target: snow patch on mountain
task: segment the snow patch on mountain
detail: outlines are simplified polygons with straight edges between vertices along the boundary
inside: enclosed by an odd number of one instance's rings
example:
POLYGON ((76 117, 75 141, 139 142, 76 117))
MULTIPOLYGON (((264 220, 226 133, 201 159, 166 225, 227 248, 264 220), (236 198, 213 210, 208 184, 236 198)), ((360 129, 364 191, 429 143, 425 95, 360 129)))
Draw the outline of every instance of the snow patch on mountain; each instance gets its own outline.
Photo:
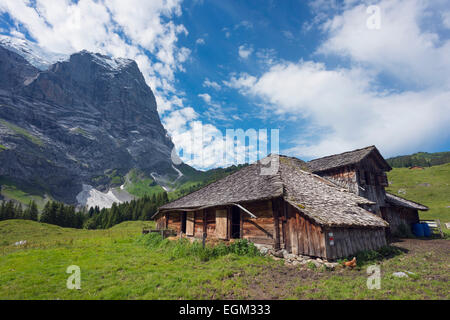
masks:
POLYGON ((58 53, 51 52, 42 48, 37 44, 28 40, 24 39, 16 38, 4 35, 0 35, 0 45, 11 51, 16 53, 20 55, 27 60, 30 64, 39 69, 43 71, 48 69, 51 65, 57 62, 67 60, 69 57, 69 55, 58 53))
POLYGON ((109 190, 108 193, 104 193, 96 189, 89 185, 83 184, 82 188, 83 188, 81 192, 76 196, 76 201, 77 199, 79 205, 82 206, 92 207, 99 206, 100 209, 105 208, 111 208, 114 202, 118 203, 118 204, 123 202, 114 194, 112 190, 109 190))
POLYGON ((82 53, 86 53, 91 55, 93 58, 94 62, 111 71, 119 71, 123 69, 129 65, 130 64, 134 62, 133 60, 124 58, 113 58, 109 56, 103 55, 98 53, 94 53, 83 49, 82 53))

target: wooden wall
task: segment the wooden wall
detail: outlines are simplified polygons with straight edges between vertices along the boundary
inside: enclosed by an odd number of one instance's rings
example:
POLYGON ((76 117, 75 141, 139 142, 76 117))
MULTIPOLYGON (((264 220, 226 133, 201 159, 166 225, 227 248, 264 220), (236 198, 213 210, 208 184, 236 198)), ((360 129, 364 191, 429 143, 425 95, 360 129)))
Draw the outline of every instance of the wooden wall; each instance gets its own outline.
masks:
POLYGON ((377 157, 372 155, 360 161, 358 164, 329 170, 324 172, 320 172, 319 175, 326 178, 356 194, 372 201, 376 203, 376 205, 372 206, 371 211, 381 216, 380 208, 386 205, 385 187, 387 186, 387 177, 381 166, 377 157))
POLYGON ((323 173, 318 173, 322 176, 332 181, 338 185, 349 190, 350 191, 358 195, 358 184, 356 172, 354 166, 344 166, 346 167, 336 168, 337 169, 327 171, 323 173))
POLYGON ((286 250, 294 254, 307 255, 317 257, 326 257, 325 237, 321 227, 310 220, 295 208, 286 202, 284 207, 286 219, 283 232, 286 237, 284 241, 284 246, 286 250))
POLYGON ((415 223, 419 223, 419 217, 418 210, 395 206, 390 206, 386 207, 381 208, 383 220, 384 218, 389 224, 390 229, 389 229, 391 233, 396 233, 400 225, 404 224, 410 227, 415 223))
POLYGON ((386 237, 384 228, 328 228, 324 230, 325 236, 325 242, 327 254, 327 258, 332 260, 353 255, 359 251, 370 250, 376 250, 386 245, 386 237), (331 237, 333 240, 334 244, 331 244, 331 237))
POLYGON ((242 220, 243 224, 242 229, 243 234, 240 237, 247 239, 252 242, 260 244, 264 244, 273 246, 274 242, 274 219, 272 209, 272 202, 268 200, 254 202, 242 205, 256 216, 258 218, 251 218, 251 216, 241 210, 242 220))
MULTIPOLYGON (((260 201, 242 205, 258 217, 252 218, 241 210, 241 237, 258 244, 263 244, 276 247, 277 241, 277 228, 280 248, 284 248, 291 253, 331 259, 335 259, 352 255, 359 251, 377 249, 386 245, 385 228, 323 228, 312 221, 297 208, 279 199, 270 201, 260 201), (330 237, 333 237, 334 244, 330 244, 330 237)), ((225 227, 229 240, 230 234, 230 223, 231 209, 223 206, 196 211, 188 214, 187 218, 192 217, 193 225, 193 237, 201 239, 205 231, 208 238, 218 238, 223 239, 222 235, 225 227), (227 218, 227 223, 217 223, 216 216, 216 209, 219 219, 227 218), (215 230, 219 225, 221 230, 215 230)), ((181 212, 169 212, 160 216, 157 221, 157 226, 163 226, 167 220, 167 227, 173 229, 179 233, 181 228, 181 212)))
POLYGON ((358 195, 366 198, 376 203, 375 208, 376 213, 381 216, 380 208, 386 205, 386 201, 385 186, 387 186, 387 180, 386 173, 381 169, 377 163, 377 160, 373 157, 368 157, 359 163, 356 173, 357 173, 357 180, 360 187, 358 195))

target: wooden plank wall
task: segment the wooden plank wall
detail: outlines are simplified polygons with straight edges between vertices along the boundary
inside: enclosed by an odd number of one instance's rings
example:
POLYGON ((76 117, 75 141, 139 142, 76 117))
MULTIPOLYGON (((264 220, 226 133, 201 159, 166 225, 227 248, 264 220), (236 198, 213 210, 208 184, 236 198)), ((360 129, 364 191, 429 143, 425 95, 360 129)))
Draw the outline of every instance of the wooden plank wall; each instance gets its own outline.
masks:
POLYGON ((220 239, 227 239, 228 237, 228 220, 227 222, 228 217, 228 213, 226 209, 217 209, 216 212, 216 236, 220 239))
POLYGON ((347 166, 325 172, 319 174, 334 182, 340 186, 347 189, 352 192, 358 194, 358 184, 357 177, 355 169, 355 166, 347 166))
POLYGON ((274 219, 272 209, 272 205, 271 201, 265 200, 244 204, 243 206, 252 213, 258 217, 256 218, 251 218, 248 214, 241 211, 242 219, 243 217, 242 231, 242 235, 241 237, 258 244, 264 244, 273 246, 274 242, 274 219))
POLYGON ((194 237, 198 238, 202 238, 203 236, 203 230, 204 226, 203 219, 203 210, 199 210, 194 212, 194 237))
POLYGON ((175 230, 178 234, 181 230, 181 212, 170 212, 166 215, 168 219, 167 224, 169 228, 175 230))
POLYGON ((194 212, 187 212, 186 227, 186 235, 189 236, 194 236, 194 212))
POLYGON ((340 258, 352 256, 353 255, 360 251, 369 250, 376 250, 386 245, 386 237, 384 228, 326 228, 325 233, 326 257, 332 260, 340 258), (330 245, 330 232, 332 234, 334 245, 330 245))
POLYGON ((321 227, 310 220, 303 215, 298 210, 287 203, 285 203, 287 214, 286 232, 287 236, 285 243, 286 249, 292 253, 295 254, 307 255, 317 257, 326 257, 326 250, 324 234, 321 227))
POLYGON ((159 215, 156 220, 156 228, 159 229, 166 229, 166 218, 165 214, 159 214, 159 215))
POLYGON ((382 217, 389 223, 390 227, 390 232, 393 233, 397 232, 399 227, 403 224, 411 227, 414 223, 419 223, 419 217, 418 210, 401 207, 391 206, 389 207, 381 207, 382 213, 382 217))

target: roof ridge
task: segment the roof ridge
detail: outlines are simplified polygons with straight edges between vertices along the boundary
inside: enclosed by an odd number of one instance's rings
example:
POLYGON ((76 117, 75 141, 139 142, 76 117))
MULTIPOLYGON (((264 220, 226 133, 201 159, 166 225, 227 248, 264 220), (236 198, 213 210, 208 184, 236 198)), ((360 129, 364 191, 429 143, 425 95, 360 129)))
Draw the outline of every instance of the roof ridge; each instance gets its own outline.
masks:
POLYGON ((320 160, 333 157, 342 155, 352 153, 359 151, 365 150, 371 148, 376 148, 376 146, 375 145, 371 145, 366 147, 344 152, 335 154, 322 157, 310 160, 308 163, 311 162, 318 160, 320 160))

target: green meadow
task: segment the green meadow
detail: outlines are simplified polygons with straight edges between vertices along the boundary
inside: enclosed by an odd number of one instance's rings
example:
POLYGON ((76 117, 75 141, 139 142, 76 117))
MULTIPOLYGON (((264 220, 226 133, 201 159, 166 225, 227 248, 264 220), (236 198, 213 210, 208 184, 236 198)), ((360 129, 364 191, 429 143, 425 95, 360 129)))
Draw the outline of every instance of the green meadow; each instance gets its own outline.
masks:
POLYGON ((430 211, 420 211, 420 219, 440 219, 442 223, 450 222, 450 163, 430 167, 426 167, 422 170, 411 170, 407 168, 395 168, 388 173, 389 186, 386 190, 389 192, 407 199, 421 203, 429 207, 430 211))
POLYGON ((370 252, 358 256, 358 268, 351 270, 340 267, 333 271, 311 265, 299 266, 285 266, 283 262, 246 251, 246 247, 229 250, 207 248, 205 253, 199 244, 191 245, 178 241, 155 241, 151 237, 141 235, 142 228, 154 227, 154 222, 142 221, 125 222, 106 230, 82 230, 66 228, 24 220, 0 221, 0 300, 19 299, 228 299, 448 299, 450 290, 448 278, 450 265, 448 240, 406 240, 396 249, 385 250, 388 255, 370 252), (367 279, 366 265, 376 263, 381 267, 381 289, 369 290, 366 285, 367 279), (70 265, 79 265, 81 272, 81 290, 68 290, 66 284, 69 275, 66 271, 70 265), (409 271, 415 273, 407 278, 394 278, 392 272, 409 271), (28 241, 21 246, 14 243, 24 240, 28 241))

